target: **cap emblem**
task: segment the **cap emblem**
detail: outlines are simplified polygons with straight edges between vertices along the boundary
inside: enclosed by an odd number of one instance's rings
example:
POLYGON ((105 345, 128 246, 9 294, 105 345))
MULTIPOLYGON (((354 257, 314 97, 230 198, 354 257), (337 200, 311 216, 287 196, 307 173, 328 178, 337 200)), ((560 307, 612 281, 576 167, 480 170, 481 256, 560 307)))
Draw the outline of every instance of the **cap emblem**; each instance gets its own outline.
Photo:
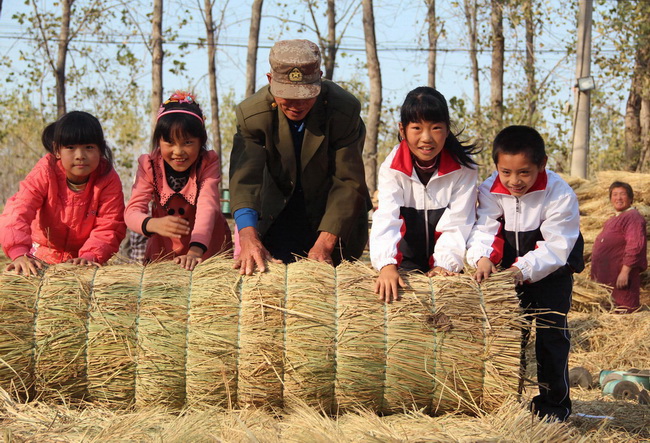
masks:
POLYGON ((290 81, 293 82, 301 82, 303 79, 303 75, 301 71, 296 67, 290 71, 288 76, 290 81))

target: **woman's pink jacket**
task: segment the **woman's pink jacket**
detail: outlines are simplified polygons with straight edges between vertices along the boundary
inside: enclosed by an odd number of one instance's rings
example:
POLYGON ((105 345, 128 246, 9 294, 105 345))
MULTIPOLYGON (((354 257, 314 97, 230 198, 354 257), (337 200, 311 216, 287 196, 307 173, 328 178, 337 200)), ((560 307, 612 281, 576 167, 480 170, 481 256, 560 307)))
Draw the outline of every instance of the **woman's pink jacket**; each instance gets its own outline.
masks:
POLYGON ((221 180, 220 165, 216 151, 203 151, 191 171, 187 184, 180 192, 174 192, 168 184, 165 176, 164 161, 158 147, 150 154, 143 154, 138 161, 138 169, 130 200, 126 206, 125 217, 127 226, 133 231, 144 235, 142 224, 147 217, 179 216, 189 221, 191 233, 176 240, 153 233, 147 243, 145 257, 150 260, 164 257, 171 258, 177 255, 187 254, 190 244, 196 242, 208 247, 202 258, 208 258, 215 254, 231 248, 231 232, 220 208, 219 184, 221 180))
POLYGON ((102 173, 110 166, 103 158, 98 168, 91 174, 85 189, 77 193, 69 189, 66 182, 66 172, 54 155, 48 154, 41 158, 32 170, 20 184, 19 191, 7 201, 0 222, 0 242, 6 255, 13 260, 19 256, 29 253, 49 264, 64 262, 72 258, 82 258, 103 264, 118 250, 126 232, 123 215, 124 209, 124 199, 120 178, 112 168, 106 174, 102 173))

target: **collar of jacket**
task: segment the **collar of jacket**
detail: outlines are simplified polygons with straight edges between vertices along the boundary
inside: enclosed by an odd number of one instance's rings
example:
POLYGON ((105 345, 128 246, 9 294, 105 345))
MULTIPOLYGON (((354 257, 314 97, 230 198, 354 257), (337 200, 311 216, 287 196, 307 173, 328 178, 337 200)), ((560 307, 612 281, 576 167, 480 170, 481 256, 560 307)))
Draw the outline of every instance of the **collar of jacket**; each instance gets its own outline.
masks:
POLYGON ((153 172, 154 183, 154 187, 159 196, 161 206, 166 206, 170 198, 178 193, 189 204, 195 206, 198 196, 197 171, 197 167, 203 156, 203 151, 199 156, 196 162, 191 166, 191 170, 187 183, 183 189, 177 193, 171 188, 167 182, 164 170, 164 161, 161 154, 160 148, 156 148, 151 155, 151 164, 153 172))
MULTIPOLYGON (((321 145, 325 137, 322 126, 327 120, 327 111, 325 98, 326 90, 322 87, 321 92, 312 108, 309 112, 305 119, 305 130, 303 142, 301 149, 300 168, 304 170, 321 145)), ((277 113, 278 128, 274 133, 274 143, 281 156, 284 168, 290 172, 293 182, 296 178, 296 166, 297 162, 293 145, 293 141, 288 119, 282 111, 276 106, 271 106, 277 113)), ((271 100, 273 100, 273 96, 269 93, 271 100)))
MULTIPOLYGON (((537 191, 545 190, 548 182, 548 177, 545 169, 539 173, 535 183, 533 185, 526 193, 527 194, 537 191)), ((494 182, 491 187, 490 192, 496 194, 511 195, 510 191, 502 184, 497 172, 494 182)))
MULTIPOLYGON (((390 167, 411 177, 413 173, 413 162, 411 153, 406 140, 401 140, 398 150, 392 162, 390 167)), ((444 147, 440 153, 440 162, 437 174, 438 176, 442 176, 457 170, 461 168, 461 165, 457 162, 454 159, 444 147)))

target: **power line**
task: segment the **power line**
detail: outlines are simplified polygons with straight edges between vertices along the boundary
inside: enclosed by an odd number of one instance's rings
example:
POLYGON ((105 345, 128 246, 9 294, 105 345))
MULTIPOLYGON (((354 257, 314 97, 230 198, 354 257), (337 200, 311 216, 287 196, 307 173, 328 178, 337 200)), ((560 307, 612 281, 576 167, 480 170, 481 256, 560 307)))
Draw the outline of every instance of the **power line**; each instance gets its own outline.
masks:
MULTIPOLYGON (((141 41, 133 41, 128 38, 120 40, 75 39, 74 42, 88 44, 132 45, 139 45, 145 43, 141 41)), ((430 48, 413 46, 413 47, 406 46, 380 47, 376 49, 381 52, 391 52, 395 51, 412 52, 428 52, 430 48)), ((206 42, 183 40, 163 41, 164 44, 180 46, 181 45, 202 47, 209 44, 206 42)), ((10 34, 0 34, 0 39, 5 40, 22 40, 36 42, 35 38, 29 36, 10 34)), ((473 51, 468 48, 445 48, 437 47, 435 51, 446 53, 467 53, 473 51)), ((237 43, 217 42, 216 47, 226 47, 247 49, 247 44, 237 43)), ((534 53, 562 54, 566 54, 568 49, 537 49, 534 53)), ((366 47, 345 47, 341 46, 337 50, 344 51, 364 53, 366 47)), ((507 48, 503 51, 507 53, 513 53, 524 52, 526 48, 507 48)), ((600 48, 599 52, 617 52, 616 48, 600 48)), ((491 48, 483 48, 476 51, 481 54, 491 52, 491 48)), ((47 43, 58 43, 60 40, 56 38, 49 38, 47 43)), ((263 49, 270 49, 272 45, 266 45, 262 44, 257 47, 263 49)))

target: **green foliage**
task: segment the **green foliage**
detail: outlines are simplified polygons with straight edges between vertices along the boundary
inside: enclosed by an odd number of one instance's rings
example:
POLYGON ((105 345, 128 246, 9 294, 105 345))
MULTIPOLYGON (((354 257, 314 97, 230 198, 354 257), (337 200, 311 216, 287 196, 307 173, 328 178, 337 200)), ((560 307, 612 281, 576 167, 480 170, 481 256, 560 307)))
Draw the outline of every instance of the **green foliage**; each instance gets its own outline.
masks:
POLYGON ((0 146, 0 161, 5 167, 0 169, 0 203, 3 203, 18 190, 18 184, 23 179, 36 163, 46 152, 41 143, 41 132, 45 125, 56 118, 53 114, 43 114, 40 109, 34 106, 26 95, 14 90, 9 92, 0 99, 0 146))

